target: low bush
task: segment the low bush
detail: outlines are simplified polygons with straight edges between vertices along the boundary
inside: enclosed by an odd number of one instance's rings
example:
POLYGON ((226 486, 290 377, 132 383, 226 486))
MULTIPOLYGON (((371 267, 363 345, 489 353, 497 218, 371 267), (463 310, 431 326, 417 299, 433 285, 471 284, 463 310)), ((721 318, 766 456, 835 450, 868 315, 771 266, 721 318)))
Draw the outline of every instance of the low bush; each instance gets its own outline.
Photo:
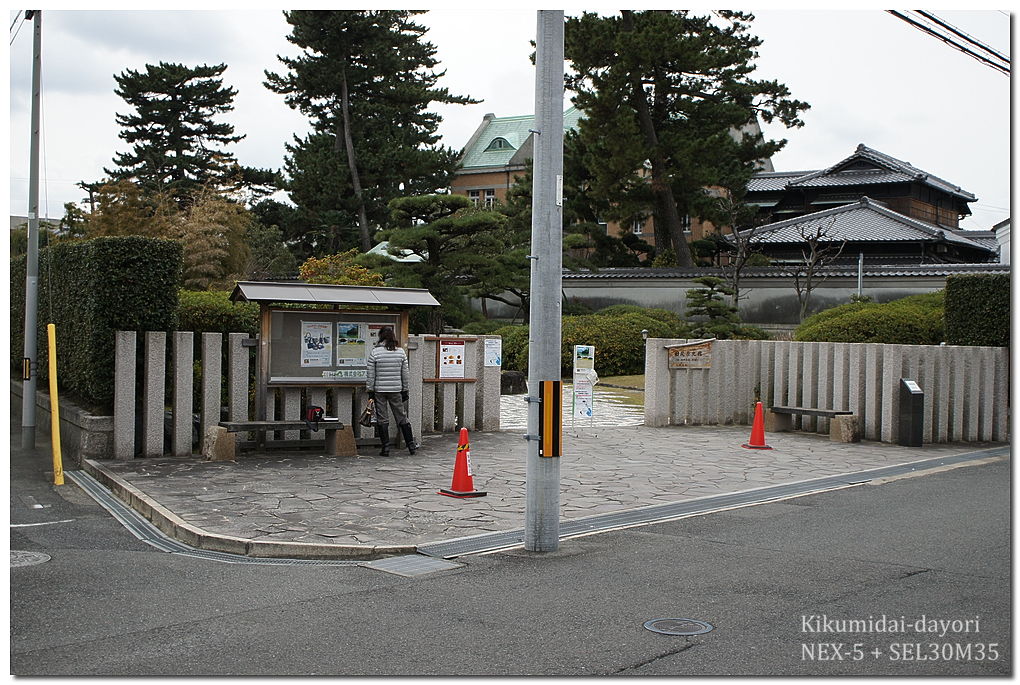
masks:
POLYGON ((259 304, 244 302, 232 303, 229 299, 230 292, 224 291, 190 291, 182 290, 179 294, 179 302, 177 310, 178 329, 183 331, 231 333, 247 333, 251 335, 257 334, 259 327, 259 304))
POLYGON ((955 345, 1008 346, 1010 337, 1010 280, 1008 275, 992 274, 956 275, 948 277, 945 293, 945 322, 947 343, 955 345))
MULTIPOLYGON (((678 319, 675 323, 668 323, 639 312, 606 315, 604 311, 596 314, 563 317, 561 333, 561 373, 566 376, 572 373, 573 349, 575 345, 594 345, 596 352, 596 369, 600 375, 607 376, 639 374, 644 372, 644 353, 645 345, 641 330, 648 330, 649 337, 664 338, 683 338, 689 336, 689 327, 678 319)), ((505 327, 493 332, 503 337, 503 369, 527 372, 528 358, 529 327, 521 325, 505 327)))
POLYGON ((793 340, 802 341, 937 345, 944 339, 943 310, 943 292, 939 291, 931 293, 912 296, 886 303, 858 302, 838 306, 818 313, 805 320, 795 332, 793 340))

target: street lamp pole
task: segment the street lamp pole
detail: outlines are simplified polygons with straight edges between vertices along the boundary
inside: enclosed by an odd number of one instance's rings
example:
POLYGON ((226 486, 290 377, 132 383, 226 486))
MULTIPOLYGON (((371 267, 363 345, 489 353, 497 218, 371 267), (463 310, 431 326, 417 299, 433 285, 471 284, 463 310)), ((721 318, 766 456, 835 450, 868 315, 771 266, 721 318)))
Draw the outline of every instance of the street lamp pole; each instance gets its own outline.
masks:
POLYGON ((535 116, 531 264, 531 285, 528 388, 528 447, 524 545, 526 550, 544 552, 558 549, 559 521, 560 456, 562 452, 562 399, 560 366, 561 334, 562 232, 564 17, 563 10, 537 11, 535 116))

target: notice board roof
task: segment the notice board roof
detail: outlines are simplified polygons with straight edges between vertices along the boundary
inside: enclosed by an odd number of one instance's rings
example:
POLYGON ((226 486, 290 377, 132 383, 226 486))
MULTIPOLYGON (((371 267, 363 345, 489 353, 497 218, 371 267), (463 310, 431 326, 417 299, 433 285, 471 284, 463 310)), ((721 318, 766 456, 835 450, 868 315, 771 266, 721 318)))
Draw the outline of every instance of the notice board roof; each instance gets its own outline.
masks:
POLYGON ((390 305, 406 307, 413 306, 439 306, 439 302, 434 298, 428 290, 420 289, 312 284, 288 282, 242 282, 237 283, 230 297, 231 301, 328 304, 345 305, 390 305))

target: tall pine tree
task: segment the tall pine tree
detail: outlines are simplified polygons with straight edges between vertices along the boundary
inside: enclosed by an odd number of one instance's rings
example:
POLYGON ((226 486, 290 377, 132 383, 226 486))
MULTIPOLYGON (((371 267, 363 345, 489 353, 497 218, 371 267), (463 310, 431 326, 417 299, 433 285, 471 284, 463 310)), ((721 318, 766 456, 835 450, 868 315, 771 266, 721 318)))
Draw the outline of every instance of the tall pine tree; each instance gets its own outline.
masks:
POLYGON ((313 133, 288 145, 288 189, 297 206, 316 218, 314 229, 332 225, 335 237, 323 251, 336 251, 351 244, 350 227, 356 226, 361 251, 371 249, 374 229, 386 223, 388 202, 397 196, 426 194, 447 187, 456 164, 457 152, 438 143, 437 129, 442 118, 427 109, 434 103, 473 103, 469 97, 453 95, 436 85, 443 72, 437 72, 436 47, 422 39, 427 29, 412 20, 418 11, 394 10, 297 10, 284 13, 293 30, 287 40, 304 50, 297 58, 278 57, 288 71, 282 75, 266 71, 266 87, 284 96, 287 104, 310 117, 313 133))
POLYGON ((786 141, 766 141, 759 134, 732 135, 758 118, 768 123, 776 118, 788 127, 803 125, 798 116, 808 105, 788 98, 789 91, 782 83, 750 79, 761 40, 747 32, 754 16, 726 10, 701 17, 686 10, 622 11, 620 16, 603 17, 590 12, 567 20, 564 49, 573 69, 567 84, 576 94, 573 101, 585 114, 579 125, 593 192, 609 199, 615 220, 628 221, 648 213, 653 216, 656 252, 670 249, 682 267, 694 264, 683 233, 682 215, 696 215, 712 199, 703 191, 707 187, 739 188, 746 184, 757 160, 767 158, 782 148, 786 141))
POLYGON ((182 64, 161 62, 157 65, 147 64, 144 71, 128 69, 114 77, 118 86, 115 91, 134 111, 116 115, 116 121, 123 129, 118 136, 131 146, 130 151, 117 153, 113 160, 116 168, 103 170, 114 180, 130 180, 138 184, 144 193, 168 195, 183 207, 203 188, 220 189, 271 182, 271 172, 239 166, 231 153, 225 147, 242 139, 244 135, 235 135, 233 126, 215 118, 231 111, 236 90, 223 85, 222 75, 226 68, 225 64, 189 67, 182 64))

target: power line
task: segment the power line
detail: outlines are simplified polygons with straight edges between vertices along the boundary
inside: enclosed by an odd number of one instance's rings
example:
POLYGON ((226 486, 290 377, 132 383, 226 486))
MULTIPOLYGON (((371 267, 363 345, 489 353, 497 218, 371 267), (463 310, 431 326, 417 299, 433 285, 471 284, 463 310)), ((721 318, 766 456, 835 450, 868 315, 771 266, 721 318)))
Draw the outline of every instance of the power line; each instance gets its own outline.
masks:
MULTIPOLYGON (((12 45, 20 31, 28 19, 29 17, 25 16, 21 18, 21 22, 18 26, 13 36, 10 41, 10 45, 12 45)), ((14 20, 17 21, 17 18, 14 20)), ((12 26, 13 28, 13 23, 12 26)))
POLYGON ((1010 73, 1010 68, 997 63, 985 57, 974 52, 954 39, 895 10, 886 10, 887 12, 926 33, 969 55, 1002 73, 1008 76, 1010 73))
POLYGON ((21 15, 22 11, 23 10, 19 10, 16 14, 14 19, 8 31, 13 30, 14 26, 17 22, 21 15))
POLYGON ((1003 61, 1006 65, 1010 65, 1010 58, 998 52, 952 25, 946 21, 929 12, 922 10, 914 10, 919 14, 939 25, 971 44, 1003 61))

